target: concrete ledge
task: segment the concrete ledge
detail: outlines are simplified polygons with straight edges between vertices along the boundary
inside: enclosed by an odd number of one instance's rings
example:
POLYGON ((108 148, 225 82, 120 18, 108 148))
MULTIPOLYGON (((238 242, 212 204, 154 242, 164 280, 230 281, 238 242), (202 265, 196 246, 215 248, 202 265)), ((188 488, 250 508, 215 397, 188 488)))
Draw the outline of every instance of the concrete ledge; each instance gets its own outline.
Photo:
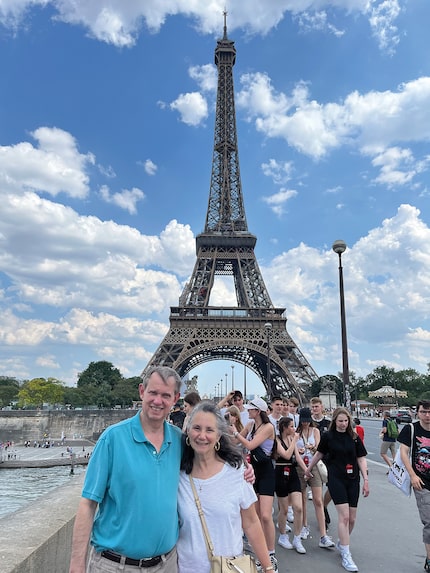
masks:
MULTIPOLYGON (((82 489, 84 473, 75 478, 72 483, 54 489, 25 508, 0 519, 0 572, 5 573, 68 573, 69 567, 73 524, 82 489)), ((14 470, 10 470, 12 479, 14 470)))

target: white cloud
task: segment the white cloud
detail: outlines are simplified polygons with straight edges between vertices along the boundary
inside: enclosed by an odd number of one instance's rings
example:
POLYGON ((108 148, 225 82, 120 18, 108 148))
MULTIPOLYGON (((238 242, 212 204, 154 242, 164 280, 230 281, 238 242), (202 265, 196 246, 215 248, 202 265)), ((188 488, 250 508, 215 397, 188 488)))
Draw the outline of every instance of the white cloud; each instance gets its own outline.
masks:
POLYGON ((263 201, 269 205, 272 210, 276 215, 280 216, 285 213, 285 206, 286 202, 292 198, 296 197, 298 193, 294 190, 281 189, 280 191, 270 196, 263 197, 263 201))
POLYGON ((137 188, 133 188, 130 190, 123 190, 119 193, 115 193, 111 194, 109 188, 104 184, 100 189, 100 194, 104 201, 108 203, 114 204, 122 209, 126 210, 131 214, 137 214, 137 208, 136 206, 138 201, 142 201, 145 197, 144 192, 137 188))
MULTIPOLYGON (((427 370, 428 354, 422 348, 427 348, 430 329, 430 228, 421 220, 419 210, 409 205, 402 205, 394 216, 385 220, 356 243, 348 247, 342 258, 344 273, 345 301, 349 344, 353 358, 349 368, 367 375, 368 360, 376 360, 374 344, 378 349, 377 355, 383 355, 387 363, 400 365, 399 349, 403 349, 403 368, 405 359, 419 365, 421 371, 427 370), (358 353, 354 356, 355 348, 360 348, 363 358, 358 353)), ((318 346, 326 348, 325 361, 340 355, 337 348, 331 347, 327 344, 339 330, 339 306, 337 258, 330 248, 323 251, 302 244, 276 257, 262 272, 275 305, 283 306, 283 301, 288 301, 287 313, 292 336, 300 346, 301 341, 305 342, 304 331, 318 337, 318 346)), ((310 357, 314 351, 313 346, 308 346, 310 357)))
POLYGON ((38 143, 38 148, 33 147, 30 143, 25 142, 10 146, 0 146, 0 179, 3 191, 7 189, 19 190, 30 189, 41 192, 46 192, 54 196, 62 192, 72 197, 79 198, 85 198, 89 190, 89 178, 86 172, 87 166, 95 164, 95 157, 90 153, 84 155, 79 153, 75 139, 69 132, 56 128, 40 127, 31 134, 38 143))
POLYGON ((3 198, 0 219, 0 267, 13 283, 15 294, 22 303, 45 304, 53 307, 74 306, 107 310, 115 308, 119 312, 163 312, 172 304, 176 302, 181 290, 176 274, 186 276, 194 262, 195 241, 190 228, 175 221, 169 223, 159 237, 142 235, 135 229, 109 221, 104 222, 95 217, 78 215, 73 209, 43 199, 28 191, 22 196, 7 195, 3 198))
POLYGON ((145 171, 148 175, 153 176, 155 175, 158 169, 158 167, 151 159, 147 159, 143 164, 144 168, 145 171))
POLYGON ((300 13, 297 19, 301 28, 307 32, 316 30, 321 31, 327 31, 332 34, 338 37, 343 36, 345 32, 335 27, 329 20, 326 11, 322 11, 308 12, 305 11, 300 13))
POLYGON ((398 0, 384 0, 378 3, 370 3, 368 11, 369 15, 369 21, 374 34, 378 41, 379 45, 382 50, 392 54, 400 41, 397 28, 394 23, 401 11, 398 0))
POLYGON ((116 174, 112 166, 108 165, 110 166, 105 167, 99 164, 98 167, 99 170, 102 175, 109 179, 112 179, 116 177, 116 174))
POLYGON ((60 366, 54 355, 50 355, 46 354, 44 355, 38 356, 36 359, 36 364, 48 370, 53 369, 58 369, 61 367, 60 366))
POLYGON ((389 188, 405 184, 411 182, 414 176, 417 172, 414 167, 415 163, 411 150, 407 149, 401 149, 397 147, 387 149, 373 158, 372 165, 380 167, 380 175, 372 181, 383 184, 389 188))
POLYGON ((208 107, 206 99, 198 92, 191 92, 193 93, 180 94, 176 100, 170 103, 170 107, 171 109, 179 112, 181 121, 187 125, 198 126, 202 121, 208 117, 208 107))
MULTIPOLYGON (((200 32, 207 34, 220 33, 222 13, 225 7, 225 0, 215 0, 208 2, 181 0, 170 0, 164 3, 157 0, 136 0, 132 2, 121 0, 112 0, 108 3, 104 0, 55 0, 2 0, 0 7, 0 22, 7 26, 17 27, 30 7, 51 5, 57 12, 54 18, 73 25, 81 25, 88 29, 91 35, 101 41, 121 47, 129 47, 134 45, 144 23, 153 32, 158 32, 168 16, 182 14, 193 19, 200 32)), ((246 29, 251 33, 266 34, 273 28, 288 14, 303 15, 302 22, 306 22, 307 28, 325 29, 336 35, 342 34, 327 17, 327 11, 341 11, 353 15, 357 14, 367 18, 381 48, 388 51, 393 50, 398 41, 397 30, 394 23, 400 13, 399 0, 307 0, 237 0, 228 7, 228 28, 230 32, 238 28, 246 29)))
POLYGON ((298 83, 290 95, 276 92, 267 74, 255 73, 241 76, 242 88, 237 97, 238 106, 246 111, 250 119, 254 120, 257 129, 267 137, 282 138, 302 153, 317 159, 324 157, 333 150, 342 146, 358 149, 363 155, 374 157, 373 165, 382 169, 373 182, 391 186, 411 184, 416 174, 428 170, 428 157, 413 159, 409 150, 402 150, 394 144, 401 142, 426 142, 430 140, 430 117, 428 113, 430 102, 430 77, 424 77, 402 84, 396 92, 370 92, 363 94, 354 91, 346 97, 343 103, 321 104, 311 99, 309 87, 303 82, 298 83))
POLYGON ((205 64, 207 65, 195 66, 190 67, 189 72, 190 77, 196 81, 200 88, 204 92, 212 92, 216 91, 217 85, 217 70, 215 65, 211 64, 205 64))
POLYGON ((262 163, 262 170, 265 176, 271 177, 275 184, 280 185, 287 183, 291 178, 293 170, 293 164, 291 161, 285 162, 280 163, 274 159, 270 159, 267 163, 262 163))

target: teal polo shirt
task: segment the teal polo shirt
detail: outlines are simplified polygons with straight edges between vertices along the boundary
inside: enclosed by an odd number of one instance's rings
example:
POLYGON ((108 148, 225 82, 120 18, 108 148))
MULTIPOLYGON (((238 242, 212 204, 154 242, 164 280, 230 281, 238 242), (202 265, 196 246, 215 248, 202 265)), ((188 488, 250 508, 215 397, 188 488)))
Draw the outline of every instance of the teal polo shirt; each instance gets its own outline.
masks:
POLYGON ((178 428, 166 422, 164 424, 164 440, 159 454, 151 443, 146 439, 140 422, 139 411, 137 415, 112 426, 105 430, 95 446, 87 469, 82 496, 98 503, 98 509, 93 526, 91 542, 97 552, 110 550, 135 559, 148 558, 169 552, 176 544, 178 537, 178 520, 177 501, 181 455, 182 434, 178 428))

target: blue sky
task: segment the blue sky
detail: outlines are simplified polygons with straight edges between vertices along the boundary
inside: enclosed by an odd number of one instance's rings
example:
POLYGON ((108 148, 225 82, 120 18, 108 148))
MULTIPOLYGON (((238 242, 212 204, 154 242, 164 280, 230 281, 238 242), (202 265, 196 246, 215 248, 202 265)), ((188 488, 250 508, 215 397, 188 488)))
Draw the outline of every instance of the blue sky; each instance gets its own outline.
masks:
MULTIPOLYGON (((216 75, 213 60, 216 41, 222 34, 224 2, 135 0, 0 0, 0 374, 26 378, 55 376, 71 386, 90 361, 109 360, 126 376, 139 375, 167 331, 170 305, 175 305, 195 262, 195 236, 203 230, 209 191, 213 139, 216 75)), ((430 215, 429 211, 430 127, 430 42, 428 35, 430 4, 427 0, 232 0, 227 3, 229 37, 236 42, 237 58, 234 70, 241 174, 249 230, 258 237, 256 255, 274 305, 287 308, 288 331, 319 375, 341 371, 338 261, 330 246, 338 238, 349 245, 343 257, 350 368, 362 377, 379 365, 428 371, 430 332, 430 215)), ((219 381, 232 374, 230 363, 214 362, 196 369, 201 393, 211 394, 219 381)), ((236 303, 229 283, 217 284, 213 304, 236 303)), ((258 380, 248 372, 248 389, 263 392, 258 380)), ((242 368, 236 364, 234 385, 241 387, 242 368)))

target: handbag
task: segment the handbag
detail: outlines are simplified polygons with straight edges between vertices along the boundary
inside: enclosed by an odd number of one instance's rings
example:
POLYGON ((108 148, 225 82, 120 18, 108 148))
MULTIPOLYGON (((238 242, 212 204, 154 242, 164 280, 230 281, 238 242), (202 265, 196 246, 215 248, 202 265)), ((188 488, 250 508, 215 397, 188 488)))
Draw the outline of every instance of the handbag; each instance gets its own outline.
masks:
MULTIPOLYGON (((394 460, 389 470, 388 475, 388 481, 395 486, 406 495, 410 498, 411 492, 411 483, 410 476, 401 458, 400 451, 400 447, 397 452, 394 460)), ((409 424, 411 427, 411 438, 410 457, 411 459, 414 439, 414 424, 409 424)))
POLYGON ((192 477, 189 476, 190 483, 192 488, 195 501, 201 522, 206 544, 207 551, 211 568, 211 573, 257 573, 257 568, 254 560, 249 554, 233 557, 216 556, 214 553, 214 548, 208 531, 206 522, 201 505, 192 477))
POLYGON ((327 483, 328 479, 328 472, 327 467, 323 461, 321 460, 317 462, 316 466, 319 472, 321 479, 323 483, 327 483))
POLYGON ((268 461, 272 459, 264 452, 264 451, 261 446, 258 446, 250 452, 252 460, 253 461, 257 463, 263 463, 268 461))

